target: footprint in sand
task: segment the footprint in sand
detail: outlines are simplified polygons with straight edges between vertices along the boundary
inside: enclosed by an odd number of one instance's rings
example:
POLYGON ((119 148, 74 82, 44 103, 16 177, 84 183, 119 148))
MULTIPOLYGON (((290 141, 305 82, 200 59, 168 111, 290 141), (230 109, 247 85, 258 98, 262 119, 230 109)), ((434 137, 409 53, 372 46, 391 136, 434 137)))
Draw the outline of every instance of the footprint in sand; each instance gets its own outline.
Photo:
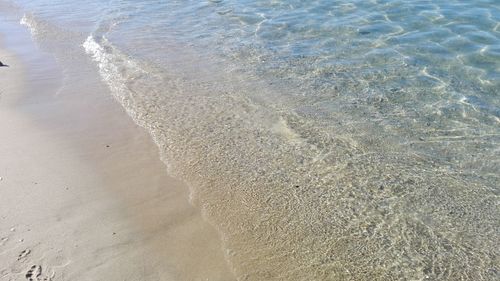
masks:
POLYGON ((28 256, 31 252, 31 250, 30 249, 26 249, 24 250, 18 255, 18 259, 17 260, 19 261, 24 258, 28 256))
POLYGON ((37 265, 33 265, 27 272, 25 276, 27 280, 33 281, 38 280, 38 277, 40 277, 42 273, 42 269, 41 266, 37 265))
POLYGON ((32 281, 51 281, 52 279, 52 278, 44 276, 42 276, 42 267, 39 265, 33 265, 27 272, 25 276, 27 280, 32 281))

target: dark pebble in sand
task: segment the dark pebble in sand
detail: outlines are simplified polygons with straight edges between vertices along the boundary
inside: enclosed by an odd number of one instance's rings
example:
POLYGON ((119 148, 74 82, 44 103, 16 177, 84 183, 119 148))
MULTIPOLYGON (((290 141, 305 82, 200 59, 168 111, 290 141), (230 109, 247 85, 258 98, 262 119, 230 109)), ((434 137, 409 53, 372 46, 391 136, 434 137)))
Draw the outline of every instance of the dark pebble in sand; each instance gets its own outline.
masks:
POLYGON ((0 67, 7 67, 9 66, 5 64, 0 61, 0 67))
POLYGON ((109 146, 111 145, 106 145, 107 148, 111 147, 109 146))

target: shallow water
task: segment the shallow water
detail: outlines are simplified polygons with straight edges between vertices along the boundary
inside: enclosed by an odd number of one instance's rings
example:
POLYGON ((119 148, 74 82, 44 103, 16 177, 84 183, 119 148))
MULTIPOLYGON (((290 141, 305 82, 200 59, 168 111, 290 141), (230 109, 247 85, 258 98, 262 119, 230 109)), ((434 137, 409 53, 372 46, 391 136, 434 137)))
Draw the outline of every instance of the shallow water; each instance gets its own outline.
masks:
POLYGON ((62 60, 72 60, 71 46, 84 48, 115 96, 138 123, 150 131, 170 172, 190 184, 194 203, 202 207, 208 220, 216 226, 224 240, 228 260, 241 280, 494 280, 500 279, 498 249, 500 227, 498 203, 500 166, 500 5, 495 1, 222 1, 169 1, 163 4, 144 1, 89 1, 84 5, 76 1, 17 0, 14 8, 2 1, 2 9, 16 10, 39 44, 53 51, 62 60))

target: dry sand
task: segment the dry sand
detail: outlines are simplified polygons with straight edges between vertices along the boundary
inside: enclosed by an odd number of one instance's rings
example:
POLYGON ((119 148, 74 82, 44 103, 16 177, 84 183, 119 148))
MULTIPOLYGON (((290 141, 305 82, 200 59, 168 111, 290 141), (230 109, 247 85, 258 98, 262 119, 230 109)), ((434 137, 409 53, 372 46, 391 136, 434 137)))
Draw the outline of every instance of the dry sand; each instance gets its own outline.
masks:
POLYGON ((143 129, 135 125, 120 106, 98 85, 90 85, 66 95, 60 87, 64 79, 56 63, 42 53, 38 54, 39 59, 25 59, 22 54, 9 52, 14 47, 7 44, 7 48, 0 49, 0 60, 11 66, 0 68, 0 280, 234 280, 233 275, 225 261, 220 239, 214 228, 203 220, 199 210, 188 203, 188 187, 166 175, 165 167, 158 157, 157 148, 143 129))

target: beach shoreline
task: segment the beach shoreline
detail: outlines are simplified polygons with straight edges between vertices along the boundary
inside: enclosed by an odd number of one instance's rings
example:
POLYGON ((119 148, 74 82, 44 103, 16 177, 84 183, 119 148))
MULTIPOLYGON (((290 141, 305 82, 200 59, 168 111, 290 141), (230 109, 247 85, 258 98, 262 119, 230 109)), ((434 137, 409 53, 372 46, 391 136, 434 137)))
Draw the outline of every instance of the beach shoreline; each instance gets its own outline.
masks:
POLYGON ((51 56, 40 51, 29 41, 28 34, 24 34, 12 24, 7 34, 4 25, 0 45, 0 60, 10 66, 0 68, 0 156, 0 280, 16 280, 38 276, 39 280, 120 280, 234 280, 234 276, 226 262, 219 236, 214 228, 203 219, 199 209, 188 203, 188 186, 166 175, 166 166, 158 158, 158 149, 144 129, 135 124, 99 81, 97 73, 92 75, 82 70, 80 79, 84 78, 81 85, 68 85, 67 81, 72 79, 51 56), (27 58, 22 53, 39 52, 27 58))
POLYGON ((11 66, 0 68, 0 279, 105 280, 372 280, 500 280, 498 241, 500 237, 499 187, 500 177, 500 72, 500 12, 494 0, 468 1, 300 1, 94 1, 0 0, 0 45, 9 52, 0 53, 0 61, 11 66))

